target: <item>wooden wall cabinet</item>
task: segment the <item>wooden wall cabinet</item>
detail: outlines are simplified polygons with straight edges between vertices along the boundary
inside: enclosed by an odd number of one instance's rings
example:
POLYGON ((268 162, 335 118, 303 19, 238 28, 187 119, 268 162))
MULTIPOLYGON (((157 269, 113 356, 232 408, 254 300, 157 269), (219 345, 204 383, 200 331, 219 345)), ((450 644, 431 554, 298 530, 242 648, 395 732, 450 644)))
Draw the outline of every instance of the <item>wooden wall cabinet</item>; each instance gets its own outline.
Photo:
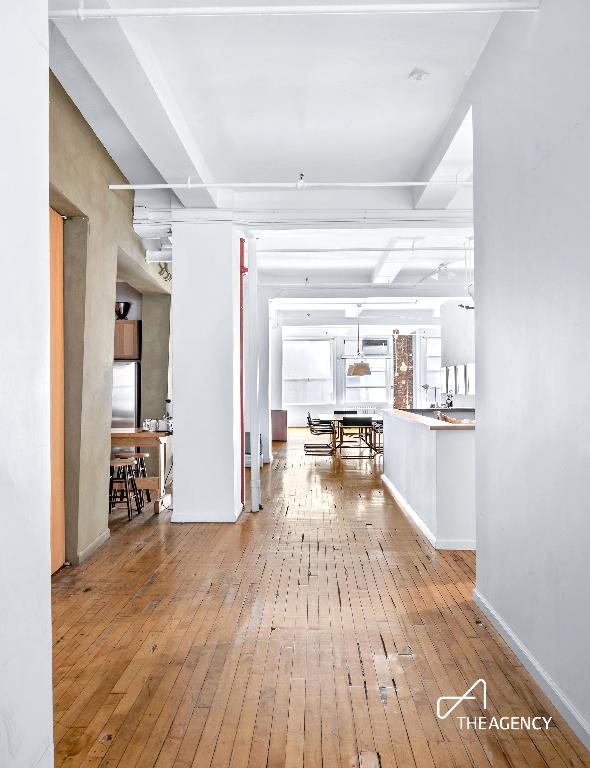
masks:
POLYGON ((135 360, 140 359, 140 342, 141 338, 140 331, 140 322, 132 320, 115 320, 115 326, 114 349, 114 360, 135 360))

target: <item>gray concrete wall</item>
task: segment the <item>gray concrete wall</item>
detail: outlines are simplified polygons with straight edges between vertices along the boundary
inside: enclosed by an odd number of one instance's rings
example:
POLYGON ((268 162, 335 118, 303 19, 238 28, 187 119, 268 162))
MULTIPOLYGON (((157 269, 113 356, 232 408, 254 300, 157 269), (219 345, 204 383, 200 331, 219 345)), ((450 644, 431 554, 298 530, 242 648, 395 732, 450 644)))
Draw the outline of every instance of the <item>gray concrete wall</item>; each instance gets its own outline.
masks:
POLYGON ((49 122, 50 132, 50 204, 59 212, 69 217, 65 224, 64 241, 65 367, 65 411, 66 559, 76 564, 93 552, 108 536, 108 476, 109 472, 114 315, 114 308, 117 274, 139 290, 169 291, 152 269, 145 264, 142 243, 132 228, 133 196, 131 192, 110 192, 108 183, 125 183, 126 180, 55 77, 51 73, 49 122))
MULTIPOLYGON (((142 366, 141 389, 141 422, 146 418, 163 418, 166 400, 170 396, 169 385, 169 365, 171 296, 163 294, 144 294, 142 306, 142 366)), ((148 460, 148 470, 155 472, 157 466, 154 455, 148 460)), ((171 456, 171 441, 168 441, 167 452, 171 456)))

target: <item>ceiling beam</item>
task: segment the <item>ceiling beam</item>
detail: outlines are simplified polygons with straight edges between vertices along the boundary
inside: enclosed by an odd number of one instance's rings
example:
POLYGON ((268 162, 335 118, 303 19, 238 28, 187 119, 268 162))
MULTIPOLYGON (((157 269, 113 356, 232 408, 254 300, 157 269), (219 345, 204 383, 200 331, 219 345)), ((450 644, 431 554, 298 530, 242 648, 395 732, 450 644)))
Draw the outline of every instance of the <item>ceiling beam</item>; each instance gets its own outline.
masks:
MULTIPOLYGON (((100 25, 73 24, 62 20, 55 23, 73 53, 133 138, 165 182, 192 174, 195 182, 212 181, 211 174, 181 110, 147 40, 140 39, 130 22, 100 25)), ((215 192, 204 188, 189 190, 179 190, 176 195, 184 205, 193 206, 217 204, 215 192)))
POLYGON ((245 227, 255 230, 289 230, 355 228, 410 227, 431 228, 449 228, 464 230, 466 234, 471 234, 473 225, 473 212, 468 210, 367 209, 228 209, 208 208, 158 209, 135 206, 134 226, 142 226, 151 224, 198 223, 206 223, 224 221, 233 223, 237 227, 245 227))
POLYGON ((539 9, 539 0, 467 0, 455 2, 444 1, 440 2, 402 2, 398 0, 384 3, 373 3, 298 5, 207 6, 122 8, 85 8, 82 2, 78 9, 58 10, 51 10, 48 17, 55 20, 72 18, 82 20, 100 19, 162 17, 225 17, 248 16, 282 16, 349 15, 422 14, 465 13, 493 13, 503 11, 518 12, 535 11, 539 9))
POLYGON ((461 186, 473 186, 473 137, 471 108, 468 111, 454 135, 450 136, 446 150, 436 166, 432 171, 431 182, 423 187, 415 190, 415 208, 447 208, 458 193, 461 186), (443 180, 453 178, 457 179, 457 183, 448 183, 443 180))

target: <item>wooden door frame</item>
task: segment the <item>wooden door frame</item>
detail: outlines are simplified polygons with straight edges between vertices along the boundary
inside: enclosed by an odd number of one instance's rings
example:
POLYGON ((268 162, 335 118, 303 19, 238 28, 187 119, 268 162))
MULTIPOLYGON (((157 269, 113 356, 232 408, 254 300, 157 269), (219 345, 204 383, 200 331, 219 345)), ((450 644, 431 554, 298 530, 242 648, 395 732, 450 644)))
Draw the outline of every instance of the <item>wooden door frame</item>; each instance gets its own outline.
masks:
POLYGON ((50 532, 51 540, 51 574, 56 571, 65 563, 65 485, 64 456, 65 429, 64 425, 65 413, 64 368, 64 295, 63 272, 64 268, 63 247, 63 217, 51 207, 49 213, 50 245, 50 392, 51 512, 50 532))

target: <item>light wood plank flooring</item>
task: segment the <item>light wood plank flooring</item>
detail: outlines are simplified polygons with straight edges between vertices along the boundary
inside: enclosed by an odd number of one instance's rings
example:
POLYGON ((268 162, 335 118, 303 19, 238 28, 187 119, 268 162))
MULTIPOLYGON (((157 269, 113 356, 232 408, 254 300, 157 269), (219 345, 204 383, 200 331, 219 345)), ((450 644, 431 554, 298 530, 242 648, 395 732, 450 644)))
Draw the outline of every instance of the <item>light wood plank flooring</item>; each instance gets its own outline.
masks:
MULTIPOLYGON (((475 557, 469 552, 436 553, 404 516, 379 480, 380 463, 303 456, 304 432, 291 432, 289 444, 276 446, 275 462, 264 471, 265 510, 257 515, 244 514, 237 524, 170 525, 168 512, 156 517, 146 514, 129 524, 123 511, 113 522, 112 540, 82 567, 63 569, 53 578, 54 665, 56 766, 106 768, 283 768, 408 768, 513 766, 560 768, 590 766, 589 755, 471 601, 475 557), (453 716, 441 722, 435 714, 437 696, 460 694, 480 676, 488 680, 488 715, 552 715, 556 723, 546 732, 511 731, 507 733, 460 731, 453 716)), ((464 714, 482 715, 477 702, 467 702, 464 714)))

